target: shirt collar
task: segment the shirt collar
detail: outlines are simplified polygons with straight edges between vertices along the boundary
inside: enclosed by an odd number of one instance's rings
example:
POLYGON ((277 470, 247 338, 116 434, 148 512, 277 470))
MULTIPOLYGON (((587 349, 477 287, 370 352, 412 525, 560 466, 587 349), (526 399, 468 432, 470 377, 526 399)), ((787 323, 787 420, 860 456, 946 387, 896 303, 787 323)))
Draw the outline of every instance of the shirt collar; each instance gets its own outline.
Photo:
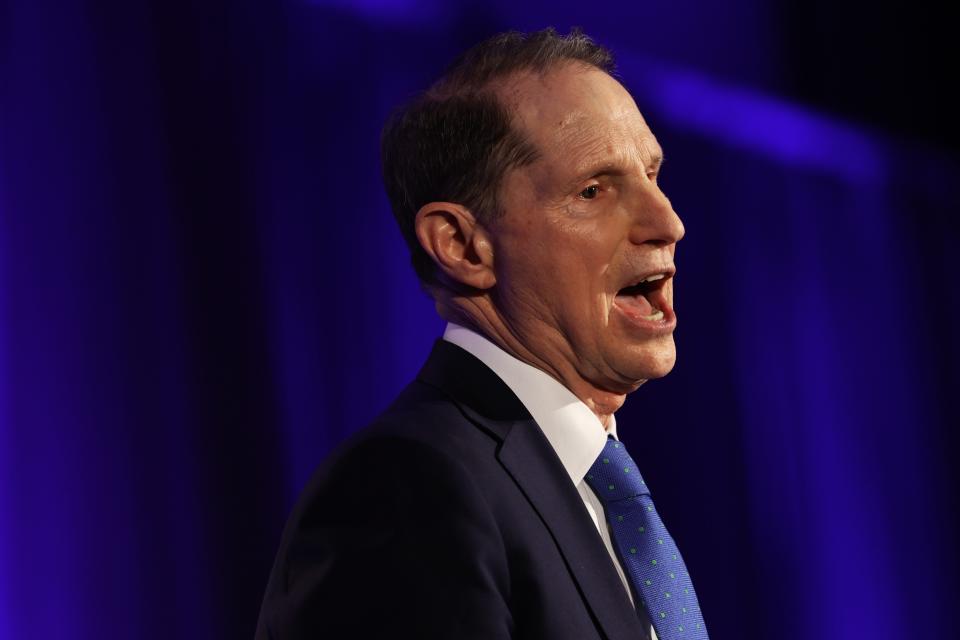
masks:
POLYGON ((497 375, 513 392, 530 413, 545 435, 575 485, 581 482, 605 446, 608 435, 616 437, 616 419, 610 415, 610 427, 606 431, 598 417, 568 389, 548 374, 514 357, 477 332, 453 323, 448 323, 442 338, 464 349, 479 359, 497 375))

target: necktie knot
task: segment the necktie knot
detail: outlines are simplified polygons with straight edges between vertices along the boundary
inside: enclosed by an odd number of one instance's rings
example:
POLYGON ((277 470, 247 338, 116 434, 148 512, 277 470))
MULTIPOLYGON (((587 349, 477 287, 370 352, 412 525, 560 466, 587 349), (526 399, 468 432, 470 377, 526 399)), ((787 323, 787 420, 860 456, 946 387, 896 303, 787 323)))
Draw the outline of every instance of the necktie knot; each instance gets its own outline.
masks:
POLYGON ((600 500, 604 504, 651 494, 638 469, 636 464, 627 452, 623 444, 613 438, 609 437, 602 451, 588 472, 586 480, 600 500))

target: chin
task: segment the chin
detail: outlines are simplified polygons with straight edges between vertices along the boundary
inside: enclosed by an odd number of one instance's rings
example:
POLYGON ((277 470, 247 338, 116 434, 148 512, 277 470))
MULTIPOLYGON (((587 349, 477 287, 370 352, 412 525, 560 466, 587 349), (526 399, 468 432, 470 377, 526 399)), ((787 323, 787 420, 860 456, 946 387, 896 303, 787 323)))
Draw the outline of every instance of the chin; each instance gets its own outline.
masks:
POLYGON ((620 370, 631 379, 642 381, 664 377, 673 370, 676 360, 676 352, 672 337, 667 342, 656 345, 648 345, 634 349, 629 362, 624 362, 620 370))

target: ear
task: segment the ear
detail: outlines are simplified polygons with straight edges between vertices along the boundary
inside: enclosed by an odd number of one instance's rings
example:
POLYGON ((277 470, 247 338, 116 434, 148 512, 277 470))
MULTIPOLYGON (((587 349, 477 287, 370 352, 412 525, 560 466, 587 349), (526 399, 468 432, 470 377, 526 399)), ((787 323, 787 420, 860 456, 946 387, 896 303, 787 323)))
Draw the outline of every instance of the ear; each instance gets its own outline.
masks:
POLYGON ((493 247, 487 232, 476 220, 470 211, 461 205, 447 202, 432 202, 423 206, 417 213, 414 224, 417 237, 421 245, 440 270, 454 281, 482 290, 491 288, 496 282, 493 266, 493 247))

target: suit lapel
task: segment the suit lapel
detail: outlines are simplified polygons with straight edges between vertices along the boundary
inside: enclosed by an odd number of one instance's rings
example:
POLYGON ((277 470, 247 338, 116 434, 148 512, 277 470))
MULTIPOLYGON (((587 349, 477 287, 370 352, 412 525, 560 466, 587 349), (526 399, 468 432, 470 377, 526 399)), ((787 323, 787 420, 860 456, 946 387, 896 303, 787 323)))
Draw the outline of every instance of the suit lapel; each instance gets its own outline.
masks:
POLYGON ((566 471, 542 431, 510 389, 483 363, 456 345, 439 340, 419 376, 420 380, 438 388, 455 400, 469 419, 502 442, 497 454, 499 461, 514 480, 551 533, 586 603, 609 640, 635 640, 646 636, 599 535, 566 471))

